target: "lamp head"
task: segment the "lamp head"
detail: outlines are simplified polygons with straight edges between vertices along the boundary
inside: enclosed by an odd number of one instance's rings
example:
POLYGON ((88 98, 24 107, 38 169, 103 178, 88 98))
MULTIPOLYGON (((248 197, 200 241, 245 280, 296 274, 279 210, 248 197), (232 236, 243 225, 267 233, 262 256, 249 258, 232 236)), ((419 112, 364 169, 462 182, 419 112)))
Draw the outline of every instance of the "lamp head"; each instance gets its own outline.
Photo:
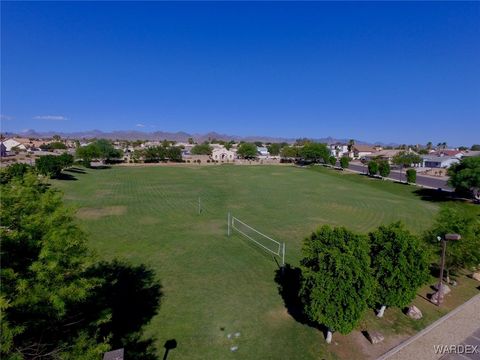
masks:
POLYGON ((457 241, 461 239, 461 235, 457 234, 446 234, 445 237, 446 241, 447 240, 457 241))

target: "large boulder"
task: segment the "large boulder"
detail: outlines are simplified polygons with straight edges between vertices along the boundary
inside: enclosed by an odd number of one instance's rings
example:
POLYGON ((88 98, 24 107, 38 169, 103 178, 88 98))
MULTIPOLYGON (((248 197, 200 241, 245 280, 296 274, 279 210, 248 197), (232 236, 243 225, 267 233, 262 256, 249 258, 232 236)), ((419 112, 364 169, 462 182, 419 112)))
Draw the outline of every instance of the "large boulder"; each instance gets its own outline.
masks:
POLYGON ((417 320, 421 319, 423 315, 421 311, 415 306, 413 305, 408 308, 407 315, 411 318, 417 320))
MULTIPOLYGON (((451 291, 450 287, 446 284, 443 284, 442 287, 442 291, 444 295, 445 295, 451 292, 451 291)), ((438 291, 439 289, 439 285, 438 283, 434 285, 434 289, 438 291)))
POLYGON ((480 272, 474 272, 472 275, 472 279, 476 279, 474 280, 480 281, 480 272))
POLYGON ((366 334, 367 339, 373 344, 376 344, 381 342, 384 340, 384 336, 380 333, 375 331, 368 331, 366 334))

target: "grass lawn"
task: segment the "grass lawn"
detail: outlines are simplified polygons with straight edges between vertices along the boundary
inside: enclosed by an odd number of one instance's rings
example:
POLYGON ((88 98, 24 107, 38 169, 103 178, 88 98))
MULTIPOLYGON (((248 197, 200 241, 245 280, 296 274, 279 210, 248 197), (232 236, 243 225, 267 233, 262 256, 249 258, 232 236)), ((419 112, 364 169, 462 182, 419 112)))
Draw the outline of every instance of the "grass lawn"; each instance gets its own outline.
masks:
MULTIPOLYGON (((163 345, 167 339, 176 339, 178 347, 168 353, 168 359, 327 359, 371 356, 368 350, 357 349, 358 333, 339 338, 340 343, 345 342, 352 350, 346 352, 337 345, 325 346, 322 332, 297 322, 288 313, 274 281, 277 265, 273 259, 238 235, 226 237, 228 211, 259 230, 287 245, 286 261, 296 267, 301 257, 302 240, 320 224, 344 225, 353 230, 365 232, 381 224, 401 220, 414 232, 419 233, 430 226, 440 204, 422 200, 412 192, 415 188, 350 174, 345 174, 322 168, 302 169, 291 166, 184 166, 122 167, 100 170, 87 170, 86 174, 71 173, 78 181, 54 181, 55 186, 64 191, 67 203, 79 208, 78 215, 82 228, 88 232, 91 245, 103 259, 125 258, 134 263, 144 263, 154 269, 162 283, 164 295, 159 313, 147 327, 147 334, 156 337, 159 357, 163 357, 163 345), (226 334, 240 331, 239 339, 228 340, 226 334), (198 196, 202 201, 203 213, 197 214, 198 196), (228 349, 233 345, 239 345, 235 354, 228 349)), ((402 316, 400 311, 393 310, 379 323, 380 328, 390 329, 388 321, 399 319, 400 329, 392 325, 392 332, 399 337, 413 333, 418 325, 402 316)), ((418 304, 428 315, 422 326, 439 317, 432 304, 418 304)), ((478 292, 472 285, 462 294, 462 300, 478 292)), ((471 211, 479 211, 472 206, 463 205, 471 211)), ((375 319, 367 317, 367 324, 375 319)))

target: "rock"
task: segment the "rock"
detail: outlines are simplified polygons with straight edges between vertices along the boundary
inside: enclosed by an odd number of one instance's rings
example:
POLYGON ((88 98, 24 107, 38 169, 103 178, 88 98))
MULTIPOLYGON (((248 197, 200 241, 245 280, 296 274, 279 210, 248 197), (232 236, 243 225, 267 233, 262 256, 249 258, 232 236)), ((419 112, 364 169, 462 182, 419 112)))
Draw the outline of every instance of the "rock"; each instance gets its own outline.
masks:
POLYGON ((421 319, 423 315, 421 311, 415 306, 413 305, 408 308, 407 315, 411 318, 417 320, 421 319))
POLYGON ((450 285, 454 287, 458 285, 456 284, 458 284, 456 280, 452 280, 451 282, 450 280, 450 285))
MULTIPOLYGON (((443 284, 442 287, 442 291, 444 295, 445 295, 451 292, 451 290, 449 286, 445 284, 443 284)), ((434 287, 434 289, 438 291, 439 289, 439 284, 435 284, 434 287)))
POLYGON ((227 334, 227 338, 230 339, 232 338, 232 334, 227 334))
POLYGON ((236 332, 234 335, 236 335, 234 336, 238 338, 241 334, 240 332, 236 332))
POLYGON ((474 272, 472 275, 472 279, 476 279, 474 280, 480 281, 480 272, 474 272))
POLYGON ((230 349, 230 351, 235 352, 238 350, 238 346, 231 346, 230 349))
POLYGON ((368 331, 366 335, 367 338, 372 344, 376 344, 381 342, 384 340, 384 336, 380 333, 375 331, 368 331))

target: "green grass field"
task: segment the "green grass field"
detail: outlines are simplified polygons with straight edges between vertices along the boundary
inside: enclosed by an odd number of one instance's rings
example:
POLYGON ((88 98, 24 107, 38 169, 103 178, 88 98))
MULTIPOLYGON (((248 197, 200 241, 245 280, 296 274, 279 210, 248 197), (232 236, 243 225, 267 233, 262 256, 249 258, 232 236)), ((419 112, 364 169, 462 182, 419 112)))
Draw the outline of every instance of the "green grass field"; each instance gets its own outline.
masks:
POLYGON ((163 355, 163 343, 169 339, 176 339, 178 347, 169 353, 168 359, 336 359, 337 353, 328 350, 319 331, 295 321, 287 312, 274 280, 277 265, 273 259, 238 235, 226 237, 228 211, 259 230, 287 245, 287 263, 297 265, 301 256, 302 240, 320 224, 344 225, 356 231, 365 232, 381 224, 401 220, 414 232, 419 233, 430 226, 438 207, 437 203, 422 200, 413 193, 414 188, 385 181, 373 180, 357 175, 338 173, 324 168, 302 169, 291 166, 223 166, 173 167, 159 166, 155 167, 118 167, 102 170, 89 170, 84 174, 73 174, 78 181, 54 181, 55 186, 64 191, 67 203, 79 208, 79 222, 89 235, 91 247, 104 259, 125 258, 134 263, 144 263, 153 268, 162 282, 164 295, 159 313, 147 327, 147 334, 156 337, 160 359, 163 355), (236 341, 228 340, 226 334, 239 331, 241 335, 236 341), (202 198, 202 214, 197 214, 198 197, 202 198), (230 345, 239 345, 237 353, 230 353, 230 345))

